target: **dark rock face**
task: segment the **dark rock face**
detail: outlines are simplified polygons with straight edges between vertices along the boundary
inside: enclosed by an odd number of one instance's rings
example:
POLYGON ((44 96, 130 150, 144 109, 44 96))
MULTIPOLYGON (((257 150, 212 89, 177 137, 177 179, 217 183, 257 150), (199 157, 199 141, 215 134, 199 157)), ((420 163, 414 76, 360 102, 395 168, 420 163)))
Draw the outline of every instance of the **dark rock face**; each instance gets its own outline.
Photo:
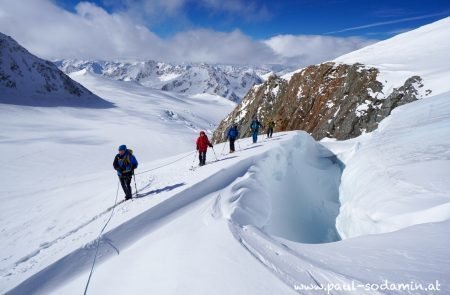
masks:
POLYGON ((220 124, 213 136, 214 142, 220 142, 226 140, 225 134, 228 127, 233 123, 237 123, 242 137, 250 135, 250 123, 255 114, 265 126, 271 119, 276 122, 275 131, 305 130, 318 140, 328 136, 341 140, 357 137, 363 133, 375 130, 381 120, 388 116, 395 107, 420 99, 418 89, 423 87, 422 80, 419 76, 410 77, 403 85, 395 89, 387 98, 383 92, 383 84, 376 79, 379 72, 376 68, 365 66, 361 64, 346 65, 329 62, 323 64, 310 66, 293 75, 289 81, 272 75, 264 84, 252 88, 237 107, 220 124))

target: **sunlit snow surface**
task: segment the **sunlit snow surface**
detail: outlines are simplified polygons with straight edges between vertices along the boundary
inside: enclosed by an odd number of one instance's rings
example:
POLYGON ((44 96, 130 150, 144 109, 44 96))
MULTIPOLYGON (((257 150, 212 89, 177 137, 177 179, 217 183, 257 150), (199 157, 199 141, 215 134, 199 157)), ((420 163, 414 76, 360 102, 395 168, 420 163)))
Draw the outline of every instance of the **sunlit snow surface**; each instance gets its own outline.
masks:
MULTIPOLYGON (((373 169, 372 160, 393 173, 403 171, 410 165, 420 165, 428 172, 434 160, 420 154, 413 148, 405 150, 405 138, 424 149, 445 144, 450 112, 449 95, 441 95, 401 107, 385 122, 377 133, 346 142, 324 142, 337 156, 303 132, 276 133, 269 141, 260 137, 260 142, 254 145, 247 139, 240 140, 236 154, 221 154, 223 145, 214 146, 220 161, 216 162, 212 150, 208 154, 208 165, 191 171, 193 154, 173 164, 137 178, 143 197, 118 206, 107 233, 102 238, 99 259, 90 288, 90 293, 173 294, 182 292, 189 294, 294 294, 305 286, 336 284, 335 286, 381 284, 385 280, 397 283, 421 283, 425 285, 439 281, 442 292, 450 291, 448 282, 450 249, 448 215, 437 220, 435 212, 423 218, 449 190, 444 180, 449 170, 437 169, 432 173, 421 173, 421 181, 434 189, 420 198, 413 197, 410 202, 422 207, 419 211, 410 210, 411 218, 419 218, 413 226, 408 222, 390 227, 384 226, 381 234, 369 235, 379 222, 371 227, 359 227, 360 221, 346 218, 346 208, 356 208, 364 202, 369 203, 371 212, 384 213, 382 204, 394 180, 391 173, 377 174, 377 181, 371 181, 364 176, 373 169), (386 152, 370 150, 375 137, 390 139, 386 152), (343 171, 340 200, 344 206, 340 212, 337 192, 342 167, 343 171), (338 214, 338 229, 344 240, 339 241, 331 219, 338 214), (419 161, 407 161, 400 165, 395 150, 406 158, 415 156, 419 161), (372 196, 361 197, 359 187, 371 190, 372 196), (346 231, 357 230, 360 237, 347 238, 346 231), (433 132, 421 132, 418 123, 429 127, 433 132), (391 136, 404 127, 405 136, 391 136), (428 110, 427 116, 422 115, 424 108, 428 110)), ((94 216, 98 218, 46 247, 34 247, 19 242, 12 254, 25 247, 41 251, 13 268, 6 268, 12 275, 2 278, 2 286, 11 286, 37 272, 10 293, 79 294, 84 288, 95 249, 90 244, 80 247, 95 237, 107 217, 105 210, 110 206, 115 194, 115 177, 106 171, 97 176, 103 191, 100 196, 80 191, 77 197, 61 197, 60 203, 79 207, 76 212, 65 209, 60 220, 72 220, 72 227, 57 228, 65 233, 94 216)), ((390 201, 400 209, 411 191, 394 185, 390 201)), ((53 204, 45 199, 40 203, 29 196, 20 209, 32 212, 37 203, 45 208, 53 204)), ((146 162, 140 169, 156 167, 184 157, 186 153, 154 162, 146 162)), ((403 182, 415 182, 417 177, 404 174, 403 182)), ((357 294, 378 293, 359 287, 357 294)), ((36 223, 27 227, 38 231, 43 225, 36 223)), ((137 154, 145 158, 146 150, 136 149, 137 154)), ((54 230, 48 229, 47 238, 54 230)), ((422 290, 410 293, 424 294, 422 290)), ((450 161, 441 157, 440 161, 450 161)))
MULTIPOLYGON (((141 198, 119 205, 101 240, 98 259, 88 294, 444 294, 450 293, 450 185, 448 181, 450 173, 450 101, 449 84, 429 73, 448 73, 448 63, 431 61, 430 71, 423 73, 425 87, 435 85, 435 91, 429 97, 395 109, 391 116, 384 120, 377 131, 343 142, 328 140, 317 143, 305 132, 276 133, 269 141, 261 136, 257 145, 246 139, 238 140, 236 153, 228 155, 228 146, 216 145, 208 154, 208 165, 195 169, 194 141, 200 129, 213 130, 216 124, 234 108, 234 104, 215 96, 201 95, 187 97, 148 89, 132 82, 109 81, 80 71, 72 77, 101 97, 116 104, 115 109, 91 110, 72 108, 46 108, 0 105, 2 171, 0 222, 0 293, 19 294, 79 294, 83 292, 95 251, 93 242, 109 216, 117 188, 117 179, 111 165, 117 146, 124 143, 133 149, 141 164, 137 172, 162 167, 136 177, 141 198), (398 284, 421 283, 424 288, 438 280, 439 293, 421 289, 397 291, 374 290, 386 281, 398 284), (354 287, 352 291, 328 290, 304 291, 311 286, 338 289, 354 287)), ((447 18, 434 25, 449 25, 447 18)))

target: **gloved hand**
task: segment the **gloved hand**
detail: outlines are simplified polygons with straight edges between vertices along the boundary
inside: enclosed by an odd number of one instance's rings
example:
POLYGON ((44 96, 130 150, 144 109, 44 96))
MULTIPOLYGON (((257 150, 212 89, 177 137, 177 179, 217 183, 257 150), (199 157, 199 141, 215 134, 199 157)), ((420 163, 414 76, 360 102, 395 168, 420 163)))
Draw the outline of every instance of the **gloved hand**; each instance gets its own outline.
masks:
POLYGON ((212 148, 214 146, 212 144, 208 144, 210 145, 208 146, 212 148))

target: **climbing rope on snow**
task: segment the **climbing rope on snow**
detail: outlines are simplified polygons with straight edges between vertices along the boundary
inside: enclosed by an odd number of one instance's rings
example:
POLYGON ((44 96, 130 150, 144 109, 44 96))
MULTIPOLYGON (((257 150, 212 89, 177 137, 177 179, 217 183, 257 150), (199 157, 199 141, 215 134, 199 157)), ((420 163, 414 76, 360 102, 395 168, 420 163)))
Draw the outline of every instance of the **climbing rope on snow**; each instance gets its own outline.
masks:
POLYGON ((136 173, 136 175, 141 175, 152 171, 157 170, 164 167, 168 166, 180 161, 185 158, 186 158, 196 152, 193 151, 188 154, 178 159, 173 161, 173 162, 168 163, 154 168, 140 172, 141 173, 136 173))
MULTIPOLYGON (((96 248, 94 257, 90 271, 88 279, 85 286, 84 295, 86 295, 88 290, 89 286, 93 273, 97 258, 100 245, 100 239, 105 230, 107 226, 111 220, 115 212, 115 209, 118 204, 117 199, 118 201, 119 188, 120 180, 117 185, 117 189, 114 204, 112 207, 111 213, 108 219, 101 230, 96 240, 96 248)), ((196 158, 197 151, 193 151, 182 157, 175 160, 171 162, 151 169, 143 171, 139 173, 135 174, 133 173, 135 183, 136 193, 138 192, 135 177, 137 175, 141 175, 149 172, 154 171, 173 164, 182 160, 190 156, 195 153, 194 160, 195 162, 195 156, 196 158)))
POLYGON ((85 287, 84 294, 85 295, 87 294, 88 289, 93 272, 97 257, 100 244, 100 239, 103 233, 113 216, 115 211, 115 208, 117 204, 118 195, 119 191, 119 183, 118 181, 115 199, 113 209, 112 207, 111 213, 108 219, 101 230, 96 240, 96 248, 94 257, 87 282, 85 287))

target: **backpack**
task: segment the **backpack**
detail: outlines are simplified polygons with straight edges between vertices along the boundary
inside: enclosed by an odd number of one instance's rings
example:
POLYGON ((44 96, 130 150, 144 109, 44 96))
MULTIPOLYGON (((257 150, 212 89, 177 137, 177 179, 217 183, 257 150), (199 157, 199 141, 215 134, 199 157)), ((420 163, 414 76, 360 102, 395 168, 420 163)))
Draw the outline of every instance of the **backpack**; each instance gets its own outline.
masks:
POLYGON ((238 134, 237 128, 233 127, 231 127, 229 132, 229 136, 233 138, 236 138, 238 134))
POLYGON ((132 171, 134 163, 132 162, 131 158, 133 154, 133 150, 129 149, 127 150, 127 154, 124 158, 120 159, 119 157, 118 162, 119 166, 124 168, 124 171, 121 172, 126 173, 132 171))

